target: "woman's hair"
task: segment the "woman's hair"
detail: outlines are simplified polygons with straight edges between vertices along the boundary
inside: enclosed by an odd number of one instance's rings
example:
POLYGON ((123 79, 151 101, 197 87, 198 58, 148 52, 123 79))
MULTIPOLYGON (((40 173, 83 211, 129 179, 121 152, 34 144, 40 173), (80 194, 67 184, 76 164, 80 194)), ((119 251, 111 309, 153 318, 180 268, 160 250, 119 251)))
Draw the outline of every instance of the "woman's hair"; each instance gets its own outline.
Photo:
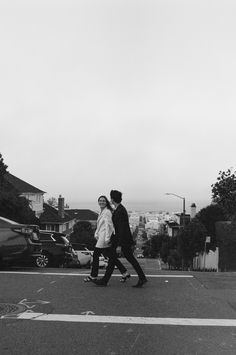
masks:
POLYGON ((110 203, 106 196, 102 195, 98 198, 98 202, 101 198, 105 199, 106 203, 106 207, 112 212, 113 212, 113 208, 112 208, 110 203))
POLYGON ((111 190, 110 195, 111 199, 115 201, 116 203, 120 203, 122 200, 122 193, 119 191, 115 190, 111 190))

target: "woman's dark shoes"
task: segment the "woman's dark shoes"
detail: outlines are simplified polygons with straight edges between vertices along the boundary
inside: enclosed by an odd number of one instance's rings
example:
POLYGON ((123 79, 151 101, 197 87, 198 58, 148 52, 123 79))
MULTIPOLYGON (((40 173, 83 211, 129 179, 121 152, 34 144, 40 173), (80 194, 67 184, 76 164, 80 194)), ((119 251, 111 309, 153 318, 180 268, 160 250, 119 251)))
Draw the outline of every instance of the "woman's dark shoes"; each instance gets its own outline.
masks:
POLYGON ((140 288, 146 283, 147 283, 148 280, 146 278, 144 279, 139 279, 136 285, 131 286, 135 288, 140 288))
POLYGON ((125 282, 132 277, 131 276, 129 273, 126 273, 125 276, 124 274, 120 280, 120 282, 124 283, 125 282))
POLYGON ((102 279, 95 279, 97 280, 92 280, 93 283, 97 286, 103 287, 107 286, 107 283, 102 279))

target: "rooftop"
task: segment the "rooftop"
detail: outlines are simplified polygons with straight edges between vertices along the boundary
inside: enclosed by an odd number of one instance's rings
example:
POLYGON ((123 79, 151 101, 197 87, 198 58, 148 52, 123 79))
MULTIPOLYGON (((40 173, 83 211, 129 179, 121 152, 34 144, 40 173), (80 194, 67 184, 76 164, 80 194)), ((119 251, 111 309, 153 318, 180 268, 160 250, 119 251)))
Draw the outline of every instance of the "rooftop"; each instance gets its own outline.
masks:
POLYGON ((45 193, 45 192, 24 181, 13 175, 8 172, 4 175, 4 179, 19 193, 45 193))
POLYGON ((63 219, 60 215, 59 216, 58 210, 51 206, 46 203, 43 204, 44 212, 40 215, 40 219, 39 217, 41 223, 64 223, 70 221, 74 219, 74 217, 71 217, 65 210, 64 217, 63 219))
POLYGON ((169 227, 174 228, 179 228, 180 226, 177 222, 173 221, 167 221, 166 223, 169 227))
POLYGON ((96 221, 98 217, 98 213, 95 212, 91 210, 87 209, 65 209, 66 213, 70 215, 73 218, 75 218, 79 220, 88 221, 92 221, 92 220, 96 221))

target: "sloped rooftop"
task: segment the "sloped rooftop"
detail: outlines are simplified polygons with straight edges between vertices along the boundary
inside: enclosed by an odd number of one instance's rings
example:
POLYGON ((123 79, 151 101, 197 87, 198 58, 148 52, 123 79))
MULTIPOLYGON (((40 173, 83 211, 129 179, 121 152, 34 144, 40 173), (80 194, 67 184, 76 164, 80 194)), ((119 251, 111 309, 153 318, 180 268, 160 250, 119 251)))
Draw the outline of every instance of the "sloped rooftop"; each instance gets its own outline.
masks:
POLYGON ((8 172, 4 175, 4 179, 11 185, 12 185, 15 190, 20 193, 45 193, 45 192, 24 181, 13 175, 8 172))
POLYGON ((51 206, 46 203, 44 203, 43 208, 44 208, 44 212, 40 215, 40 219, 39 217, 41 223, 64 223, 73 220, 73 216, 72 218, 65 210, 64 217, 63 219, 58 213, 58 210, 51 206))
POLYGON ((75 218, 79 220, 86 221, 96 221, 98 217, 98 213, 95 212, 91 210, 87 209, 66 209, 66 213, 70 215, 73 218, 75 218))
POLYGON ((178 227, 179 229, 180 226, 177 222, 173 221, 167 221, 166 223, 169 227, 173 228, 177 227, 176 228, 178 227))

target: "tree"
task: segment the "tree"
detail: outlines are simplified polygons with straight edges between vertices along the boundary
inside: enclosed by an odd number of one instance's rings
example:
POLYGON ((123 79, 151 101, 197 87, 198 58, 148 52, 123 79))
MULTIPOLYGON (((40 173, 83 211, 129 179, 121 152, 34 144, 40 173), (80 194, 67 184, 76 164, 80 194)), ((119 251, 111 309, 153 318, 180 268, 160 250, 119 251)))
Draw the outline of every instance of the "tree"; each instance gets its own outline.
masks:
POLYGON ((52 207, 56 207, 57 205, 57 199, 54 197, 50 197, 47 201, 48 205, 50 205, 52 207))
POLYGON ((0 194, 0 216, 10 219, 19 223, 28 224, 34 224, 39 225, 39 220, 35 215, 35 214, 32 210, 29 205, 29 201, 26 198, 18 196, 14 191, 9 191, 5 190, 7 191, 1 191, 0 194))
POLYGON ((90 248, 93 249, 96 243, 96 239, 94 237, 94 231, 90 222, 86 221, 80 221, 76 223, 70 236, 70 239, 71 243, 87 244, 86 245, 89 250, 90 248))
POLYGON ((217 246, 216 235, 216 222, 221 221, 225 221, 226 219, 226 215, 223 208, 220 205, 216 204, 212 204, 202 209, 197 213, 196 218, 205 226, 207 233, 207 235, 211 237, 211 243, 207 243, 207 251, 211 250, 215 250, 216 246, 217 246))
POLYGON ((170 237, 166 235, 167 236, 163 236, 160 252, 160 256, 163 262, 166 263, 167 263, 168 258, 169 254, 169 249, 170 237))
POLYGON ((157 235, 152 235, 151 238, 146 240, 142 248, 143 250, 143 255, 147 257, 156 258, 160 252, 161 247, 162 243, 161 236, 157 235))
POLYGON ((170 249, 169 252, 169 254, 167 258, 167 262, 169 266, 170 269, 177 269, 179 270, 181 266, 181 257, 178 251, 179 250, 174 249, 170 249))
POLYGON ((139 230, 138 226, 136 226, 134 231, 133 232, 133 240, 136 241, 138 234, 139 230))
POLYGON ((227 218, 232 219, 235 213, 236 209, 236 172, 232 171, 232 169, 228 169, 227 171, 220 171, 216 183, 211 185, 212 189, 212 201, 222 207, 227 218))
POLYGON ((149 239, 150 240, 146 240, 142 247, 144 257, 150 257, 151 253, 151 240, 149 239))
POLYGON ((162 245, 163 235, 160 235, 159 234, 151 236, 150 243, 150 247, 151 257, 157 257, 160 253, 162 245))
POLYGON ((0 154, 0 186, 1 188, 4 182, 4 175, 6 174, 8 166, 4 163, 4 160, 1 153, 0 154))
POLYGON ((207 235, 207 231, 204 225, 196 218, 194 218, 188 225, 183 228, 181 228, 177 236, 178 251, 181 256, 183 260, 183 264, 186 266, 192 266, 192 261, 194 257, 195 257, 197 252, 201 252, 204 251, 206 235, 207 235))
POLYGON ((142 232, 142 238, 145 242, 148 238, 147 237, 147 233, 144 229, 142 232))
POLYGON ((236 270, 236 221, 221 221, 216 223, 217 239, 220 251, 219 265, 219 269, 222 271, 232 271, 236 270))
POLYGON ((23 197, 19 196, 16 190, 8 183, 4 177, 7 172, 7 166, 4 162, 2 155, 0 153, 0 216, 13 220, 19 223, 30 224, 39 224, 38 218, 36 218, 35 214, 30 207, 28 200, 23 197))

